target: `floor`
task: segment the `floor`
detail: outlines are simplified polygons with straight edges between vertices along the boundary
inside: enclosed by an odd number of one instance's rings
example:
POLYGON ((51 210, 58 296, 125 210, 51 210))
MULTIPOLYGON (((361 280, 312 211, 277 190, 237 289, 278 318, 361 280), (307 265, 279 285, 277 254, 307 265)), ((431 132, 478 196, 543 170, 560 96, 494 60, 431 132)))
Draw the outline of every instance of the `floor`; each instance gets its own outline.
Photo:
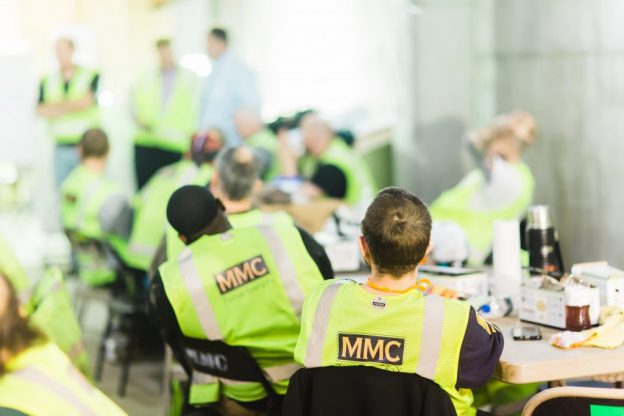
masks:
MULTIPOLYGON (((129 380, 125 397, 121 398, 117 394, 117 389, 120 372, 120 366, 116 364, 105 363, 101 382, 96 384, 105 394, 113 400, 131 416, 164 416, 166 407, 165 400, 165 394, 162 389, 163 363, 158 357, 140 358, 131 365, 129 380)), ((83 320, 83 336, 93 367, 100 339, 100 334, 103 329, 106 315, 105 305, 94 300, 88 307, 83 320)))

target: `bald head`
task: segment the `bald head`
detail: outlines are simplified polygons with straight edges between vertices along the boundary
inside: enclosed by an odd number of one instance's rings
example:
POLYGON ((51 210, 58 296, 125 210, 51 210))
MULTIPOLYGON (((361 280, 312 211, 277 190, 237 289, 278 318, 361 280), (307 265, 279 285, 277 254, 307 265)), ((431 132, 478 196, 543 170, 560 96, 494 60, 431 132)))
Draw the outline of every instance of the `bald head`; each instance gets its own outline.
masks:
POLYGON ((226 149, 217 156, 215 176, 213 179, 213 185, 216 185, 216 191, 224 201, 241 201, 251 198, 255 189, 259 186, 261 166, 251 149, 245 146, 240 146, 226 149))
POLYGON ((245 109, 239 109, 235 114, 235 126, 240 137, 246 139, 259 131, 263 129, 264 125, 258 112, 252 109, 243 108, 245 109))
POLYGON ((316 157, 320 156, 328 146, 334 136, 334 133, 329 123, 324 120, 314 113, 312 113, 305 116, 302 120, 300 125, 305 147, 307 152, 316 157))

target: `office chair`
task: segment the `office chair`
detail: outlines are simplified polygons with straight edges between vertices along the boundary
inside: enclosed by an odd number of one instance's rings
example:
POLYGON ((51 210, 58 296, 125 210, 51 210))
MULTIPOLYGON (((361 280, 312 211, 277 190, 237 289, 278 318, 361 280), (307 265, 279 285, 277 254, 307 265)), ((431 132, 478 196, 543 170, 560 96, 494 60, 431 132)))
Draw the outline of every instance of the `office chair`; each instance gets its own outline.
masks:
MULTIPOLYGON (((263 413, 267 416, 282 416, 282 397, 274 389, 271 382, 267 377, 260 366, 248 350, 243 347, 236 347, 228 345, 221 341, 214 341, 186 338, 183 342, 185 349, 196 351, 202 354, 208 354, 216 359, 221 365, 208 367, 200 362, 189 360, 189 364, 195 371, 217 377, 240 382, 256 382, 261 384, 267 395, 266 404, 266 408, 263 413)), ((207 361, 215 363, 212 359, 207 361)))
POLYGON ((624 391, 620 389, 592 388, 583 387, 558 387, 545 390, 539 393, 529 400, 522 413, 522 416, 548 416, 555 415, 578 416, 618 416, 624 414, 624 391))
POLYGON ((323 367, 298 370, 290 380, 288 391, 284 400, 283 414, 290 416, 341 416, 345 415, 356 416, 380 415, 389 416, 424 416, 428 415, 445 416, 454 416, 456 413, 448 394, 437 384, 416 374, 399 373, 366 366, 349 366, 347 367, 323 367))

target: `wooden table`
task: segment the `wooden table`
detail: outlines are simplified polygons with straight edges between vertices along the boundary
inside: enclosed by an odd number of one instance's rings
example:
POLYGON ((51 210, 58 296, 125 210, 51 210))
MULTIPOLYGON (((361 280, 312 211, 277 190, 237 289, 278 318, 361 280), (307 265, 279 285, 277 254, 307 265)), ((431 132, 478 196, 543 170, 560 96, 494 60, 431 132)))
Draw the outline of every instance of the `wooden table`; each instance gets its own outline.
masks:
MULTIPOLYGON (((502 318, 493 321, 503 332, 505 343, 504 350, 500 360, 496 375, 500 380, 513 384, 520 384, 536 382, 553 382, 573 378, 595 376, 613 373, 624 372, 624 347, 613 349, 603 349, 592 347, 585 347, 569 350, 563 350, 549 345, 550 336, 559 331, 555 329, 540 326, 542 333, 542 340, 536 341, 514 341, 511 334, 512 328, 520 323, 517 318, 502 318)), ((526 325, 533 325, 528 323, 522 323, 526 325)))

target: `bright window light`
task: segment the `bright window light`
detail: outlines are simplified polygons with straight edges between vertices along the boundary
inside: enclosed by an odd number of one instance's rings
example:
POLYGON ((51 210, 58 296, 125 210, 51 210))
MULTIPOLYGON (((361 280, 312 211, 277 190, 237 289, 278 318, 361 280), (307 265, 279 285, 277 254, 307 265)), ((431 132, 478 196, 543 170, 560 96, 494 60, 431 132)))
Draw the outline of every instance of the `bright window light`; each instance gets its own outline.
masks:
POLYGON ((180 60, 180 65, 194 72, 197 76, 202 77, 206 77, 210 74, 211 70, 211 66, 209 58, 205 55, 200 53, 193 53, 182 56, 180 60))
POLYGON ((114 94, 110 91, 106 90, 102 90, 98 95, 98 99, 97 99, 99 106, 104 107, 109 107, 113 105, 115 98, 114 94))

